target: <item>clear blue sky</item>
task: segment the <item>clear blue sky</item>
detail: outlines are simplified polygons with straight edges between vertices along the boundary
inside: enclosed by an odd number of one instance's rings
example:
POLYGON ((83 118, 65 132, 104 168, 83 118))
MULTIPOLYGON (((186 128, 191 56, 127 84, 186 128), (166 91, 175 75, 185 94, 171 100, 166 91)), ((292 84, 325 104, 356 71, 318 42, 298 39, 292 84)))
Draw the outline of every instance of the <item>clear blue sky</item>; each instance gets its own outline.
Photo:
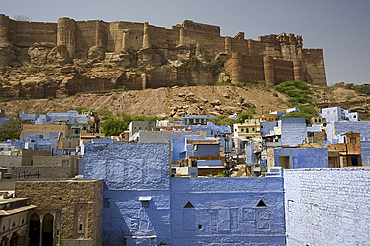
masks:
POLYGON ((323 48, 324 52, 327 80, 329 85, 337 82, 356 83, 354 84, 370 83, 369 71, 370 67, 370 0, 260 0, 256 1, 244 0, 188 0, 184 1, 166 0, 133 1, 117 0, 66 0, 62 1, 46 0, 0 0, 0 12, 12 18, 17 15, 26 15, 34 21, 55 22, 61 17, 68 17, 78 20, 89 20, 100 19, 108 22, 115 21, 123 21, 148 22, 153 25, 169 28, 173 25, 180 24, 186 19, 221 26, 221 36, 233 36, 240 31, 245 32, 247 38, 256 39, 260 36, 268 34, 293 33, 303 36, 303 44, 305 48, 323 48))

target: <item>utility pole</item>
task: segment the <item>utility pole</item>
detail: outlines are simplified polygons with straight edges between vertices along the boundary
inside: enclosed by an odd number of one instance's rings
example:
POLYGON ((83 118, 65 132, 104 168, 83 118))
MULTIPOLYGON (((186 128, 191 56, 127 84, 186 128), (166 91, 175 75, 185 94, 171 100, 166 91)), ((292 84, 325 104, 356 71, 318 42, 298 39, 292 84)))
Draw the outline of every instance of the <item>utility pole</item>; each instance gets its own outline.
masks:
POLYGON ((231 138, 231 133, 225 132, 224 135, 225 147, 224 151, 225 159, 225 169, 226 167, 225 174, 228 177, 232 176, 231 175, 231 171, 233 167, 232 147, 232 145, 231 147, 229 141, 231 138))

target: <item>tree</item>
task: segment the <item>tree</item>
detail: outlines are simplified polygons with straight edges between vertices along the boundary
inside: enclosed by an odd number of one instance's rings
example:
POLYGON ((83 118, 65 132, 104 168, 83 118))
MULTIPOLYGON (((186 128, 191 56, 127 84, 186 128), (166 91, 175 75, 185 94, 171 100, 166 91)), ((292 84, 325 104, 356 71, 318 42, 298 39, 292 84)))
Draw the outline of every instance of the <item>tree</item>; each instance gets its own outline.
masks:
POLYGON ((11 139, 20 139, 20 135, 22 130, 21 119, 19 118, 11 118, 1 127, 0 132, 0 134, 4 140, 11 139))
POLYGON ((224 125, 234 126, 232 125, 238 122, 233 119, 229 118, 229 116, 225 115, 217 115, 213 120, 209 120, 219 126, 224 125))
POLYGON ((299 81, 285 81, 275 86, 276 90, 289 96, 291 98, 287 101, 294 105, 302 103, 310 103, 311 99, 309 95, 311 93, 309 85, 305 82, 299 81))
POLYGON ((31 21, 31 18, 29 16, 23 15, 16 15, 15 17, 14 15, 14 20, 18 21, 22 21, 29 22, 31 21))
POLYGON ((253 118, 253 116, 255 113, 255 107, 252 107, 247 110, 248 111, 243 111, 242 113, 238 114, 237 119, 238 122, 240 123, 244 123, 246 119, 253 118))
POLYGON ((119 135, 128 129, 128 122, 122 119, 112 117, 107 120, 102 124, 103 132, 106 136, 117 136, 119 135))
POLYGON ((311 105, 296 105, 300 107, 300 112, 292 112, 281 117, 281 118, 292 117, 304 117, 306 120, 307 125, 310 121, 310 119, 318 114, 317 110, 311 105))

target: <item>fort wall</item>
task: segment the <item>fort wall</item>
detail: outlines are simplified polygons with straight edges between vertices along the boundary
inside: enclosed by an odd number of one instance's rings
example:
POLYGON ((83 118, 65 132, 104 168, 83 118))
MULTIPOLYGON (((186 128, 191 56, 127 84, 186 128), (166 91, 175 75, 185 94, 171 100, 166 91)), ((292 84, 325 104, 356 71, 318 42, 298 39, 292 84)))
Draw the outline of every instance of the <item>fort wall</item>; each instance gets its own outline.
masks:
MULTIPOLYGON (((0 50, 0 65, 22 64, 28 62, 38 66, 55 63, 62 66, 76 62, 86 61, 110 63, 119 68, 140 74, 145 73, 146 79, 145 88, 156 88, 161 86, 214 84, 217 78, 211 76, 208 65, 211 60, 221 56, 229 59, 224 65, 226 72, 230 74, 233 83, 242 82, 259 83, 264 80, 271 85, 287 80, 297 79, 318 85, 326 85, 324 61, 322 49, 303 49, 303 37, 292 34, 268 35, 259 37, 258 40, 246 39, 244 33, 240 32, 233 37, 221 37, 220 32, 220 27, 186 20, 181 24, 177 24, 170 29, 154 26, 147 23, 124 22, 124 21, 108 23, 100 20, 78 21, 68 18, 60 18, 57 23, 26 22, 11 20, 8 16, 0 15, 0 50), (196 69, 188 66, 188 62, 195 57, 199 61, 196 69), (270 58, 263 62, 265 56, 270 56, 274 64, 267 64, 270 58), (238 53, 237 57, 231 54, 238 53), (273 71, 269 67, 274 66, 273 71)), ((72 68, 70 76, 65 76, 70 72, 61 72, 65 78, 57 81, 43 81, 46 86, 54 89, 26 90, 14 86, 12 96, 17 97, 36 97, 65 95, 85 91, 116 88, 120 85, 125 86, 130 89, 143 89, 141 77, 132 76, 123 80, 116 77, 103 78, 77 73, 72 68), (50 82, 56 82, 55 86, 49 86, 50 82), (35 95, 36 91, 44 91, 39 95, 35 95)), ((93 68, 87 66, 86 73, 93 68)), ((4 90, 0 84, 0 90, 4 90)))
POLYGON ((22 48, 34 46, 35 43, 39 43, 46 42, 55 45, 57 36, 57 24, 55 23, 28 22, 20 21, 9 20, 9 42, 17 46, 22 48))

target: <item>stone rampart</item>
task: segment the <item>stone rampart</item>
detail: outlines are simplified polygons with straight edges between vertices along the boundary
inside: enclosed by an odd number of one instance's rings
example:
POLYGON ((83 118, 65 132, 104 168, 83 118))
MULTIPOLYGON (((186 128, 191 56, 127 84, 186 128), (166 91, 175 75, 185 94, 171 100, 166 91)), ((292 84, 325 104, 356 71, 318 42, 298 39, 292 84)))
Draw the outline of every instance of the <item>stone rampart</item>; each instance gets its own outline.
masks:
MULTIPOLYGON (((273 79, 269 78, 267 84, 275 84, 288 79, 298 79, 319 85, 326 85, 323 53, 321 49, 302 49, 302 37, 291 34, 286 34, 262 36, 257 40, 245 39, 244 33, 240 32, 234 37, 221 37, 219 26, 208 25, 186 20, 181 24, 177 24, 170 29, 154 26, 149 23, 119 22, 106 22, 98 20, 84 21, 78 21, 68 18, 60 18, 57 23, 25 22, 12 20, 4 15, 0 15, 0 66, 17 66, 28 63, 39 68, 33 69, 31 73, 45 70, 44 74, 48 75, 51 71, 55 76, 27 77, 20 83, 13 83, 10 94, 8 84, 0 84, 0 92, 6 96, 40 98, 50 96, 60 96, 74 94, 78 92, 119 88, 126 87, 125 83, 115 84, 115 80, 124 73, 129 72, 140 74, 145 73, 146 79, 145 88, 156 88, 161 86, 186 85, 205 85, 214 84, 218 78, 213 77, 209 71, 209 62, 221 55, 227 59, 232 59, 232 53, 239 53, 243 60, 237 64, 233 61, 225 65, 233 82, 260 82, 265 80, 266 74, 263 69, 264 64, 260 60, 266 56, 272 57, 276 66, 274 72, 273 79), (159 68, 166 70, 164 76, 151 70, 159 68), (98 66, 105 73, 96 73, 98 66), (56 66, 67 66, 64 68, 55 70, 56 66), (67 88, 70 81, 73 88, 67 88), (84 75, 87 79, 86 87, 84 81, 84 75), (294 66, 290 62, 297 61, 294 66), (110 70, 103 68, 107 65, 110 70), (79 83, 72 83, 75 79, 79 83)), ((140 84, 130 80, 126 81, 128 89, 144 89, 139 77, 140 84)))

